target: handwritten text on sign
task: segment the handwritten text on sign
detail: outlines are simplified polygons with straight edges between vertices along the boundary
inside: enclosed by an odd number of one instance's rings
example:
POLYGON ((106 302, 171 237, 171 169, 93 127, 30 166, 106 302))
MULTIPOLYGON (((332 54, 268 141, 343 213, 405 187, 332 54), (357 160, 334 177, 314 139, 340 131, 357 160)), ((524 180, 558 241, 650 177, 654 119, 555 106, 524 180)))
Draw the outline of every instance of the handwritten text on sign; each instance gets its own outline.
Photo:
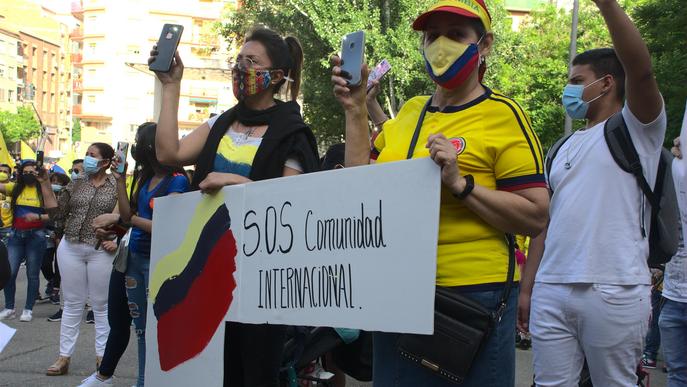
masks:
POLYGON ((218 195, 208 196, 196 192, 156 200, 155 209, 147 335, 147 377, 153 384, 188 385, 198 382, 199 374, 207 379, 207 385, 221 385, 224 321, 314 326, 348 327, 376 331, 431 333, 433 328, 433 307, 440 190, 440 169, 428 158, 275 179, 224 188, 218 195))

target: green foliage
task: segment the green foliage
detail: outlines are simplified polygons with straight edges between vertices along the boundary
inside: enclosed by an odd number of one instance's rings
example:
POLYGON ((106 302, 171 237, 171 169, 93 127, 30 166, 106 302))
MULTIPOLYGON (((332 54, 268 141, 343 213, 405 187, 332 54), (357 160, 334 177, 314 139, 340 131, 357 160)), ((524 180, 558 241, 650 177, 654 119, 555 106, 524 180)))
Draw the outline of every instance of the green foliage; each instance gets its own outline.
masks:
POLYGON ((77 118, 73 118, 72 121, 73 124, 72 129, 72 142, 76 142, 81 140, 81 127, 80 120, 77 118))
MULTIPOLYGON (((232 43, 239 46, 245 33, 255 25, 264 25, 280 33, 298 37, 303 45, 305 58, 301 91, 304 116, 315 132, 322 146, 342 141, 344 130, 343 111, 333 97, 328 58, 339 50, 341 36, 362 28, 366 33, 366 59, 370 67, 386 58, 393 68, 382 83, 381 102, 386 111, 397 111, 404 101, 414 96, 432 93, 434 86, 425 71, 420 50, 420 34, 412 30, 411 22, 435 0, 263 0, 244 2, 241 8, 229 13, 219 28, 220 33, 232 43)), ((570 34, 572 17, 570 12, 546 3, 522 23, 518 32, 512 31, 512 21, 504 6, 504 0, 486 0, 493 19, 494 46, 487 59, 488 67, 484 84, 517 100, 528 113, 544 147, 548 147, 563 133, 565 115, 559 98, 567 81, 570 34)), ((667 138, 671 139, 678 133, 687 92, 687 71, 684 66, 687 61, 687 15, 679 0, 624 0, 622 5, 631 12, 648 44, 653 57, 656 75, 668 109, 669 129, 667 138)), ((599 47, 611 47, 611 41, 602 17, 592 1, 580 1, 577 52, 599 47)), ((584 125, 584 121, 575 121, 576 126, 584 125)))
MULTIPOLYGON (((489 58, 490 62, 495 61, 497 65, 489 67, 485 83, 513 98, 521 104, 532 120, 533 127, 538 134, 544 148, 548 148, 563 132, 565 116, 560 97, 564 86, 567 82, 570 34, 572 19, 571 13, 551 5, 545 5, 533 13, 522 23, 518 32, 514 32, 504 24, 495 29, 495 51, 489 58)), ((610 38, 597 8, 590 2, 581 2, 578 27, 577 53, 596 47, 611 46, 610 38)), ((577 121, 576 125, 583 125, 583 121, 577 121)))
POLYGON ((41 134, 41 128, 39 123, 35 118, 33 110, 29 107, 22 106, 17 108, 17 113, 13 113, 6 111, 0 111, 0 130, 7 144, 23 140, 35 139, 41 134))
POLYGON ((637 26, 646 42, 652 55, 654 72, 666 105, 668 120, 668 125, 665 144, 670 147, 673 139, 679 135, 684 114, 687 97, 687 13, 683 0, 652 0, 640 3, 632 13, 637 26))

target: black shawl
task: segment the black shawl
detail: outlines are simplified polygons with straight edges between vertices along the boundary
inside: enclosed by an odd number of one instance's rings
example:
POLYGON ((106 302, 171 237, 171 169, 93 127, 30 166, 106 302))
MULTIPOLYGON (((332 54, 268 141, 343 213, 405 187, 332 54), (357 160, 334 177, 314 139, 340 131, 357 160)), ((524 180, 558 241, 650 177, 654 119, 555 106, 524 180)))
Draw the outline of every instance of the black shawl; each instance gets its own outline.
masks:
POLYGON ((315 137, 310 129, 304 122, 300 113, 300 106, 295 102, 283 102, 277 100, 275 106, 262 113, 258 113, 259 117, 250 122, 251 118, 243 119, 248 108, 240 104, 221 114, 211 129, 202 151, 197 161, 191 189, 198 190, 199 183, 212 171, 217 149, 222 138, 226 133, 230 125, 237 119, 244 124, 249 125, 268 124, 267 130, 256 153, 249 178, 255 181, 279 177, 283 176, 283 171, 286 160, 290 158, 294 158, 299 161, 305 174, 319 170, 319 159, 315 137))

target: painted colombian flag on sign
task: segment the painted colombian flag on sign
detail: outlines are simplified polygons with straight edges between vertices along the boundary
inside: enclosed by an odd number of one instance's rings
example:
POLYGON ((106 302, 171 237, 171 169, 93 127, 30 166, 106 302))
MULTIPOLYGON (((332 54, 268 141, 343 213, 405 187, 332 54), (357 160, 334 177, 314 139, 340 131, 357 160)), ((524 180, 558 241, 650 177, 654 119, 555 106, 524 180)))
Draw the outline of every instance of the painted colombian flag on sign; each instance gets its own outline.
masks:
POLYGON ((162 371, 168 371, 200 354, 208 344, 220 324, 224 322, 226 314, 232 302, 233 291, 236 286, 234 275, 237 250, 234 236, 230 228, 231 220, 222 195, 216 194, 208 197, 200 202, 186 231, 186 235, 179 248, 161 259, 151 274, 149 289, 149 296, 157 322, 158 351, 162 371))

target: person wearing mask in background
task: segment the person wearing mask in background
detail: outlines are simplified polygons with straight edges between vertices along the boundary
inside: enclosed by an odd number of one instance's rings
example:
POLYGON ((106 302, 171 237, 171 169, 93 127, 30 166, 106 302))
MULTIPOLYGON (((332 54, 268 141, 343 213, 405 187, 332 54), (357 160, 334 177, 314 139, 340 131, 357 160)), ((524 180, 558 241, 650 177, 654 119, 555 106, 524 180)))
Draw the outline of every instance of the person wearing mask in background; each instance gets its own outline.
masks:
MULTIPOLYGON (((487 88, 481 81, 494 38, 489 13, 483 0, 444 0, 436 3, 414 20, 413 29, 422 32, 423 54, 428 75, 437 84, 432 96, 418 96, 407 101, 394 119, 387 120, 375 140, 373 153, 378 163, 402 160, 411 152, 413 158, 430 156, 441 168, 442 185, 436 284, 478 302, 491 311, 497 311, 508 275, 509 253, 504 234, 537 235, 547 222, 548 196, 544 175, 542 150, 528 117, 516 102, 487 88), (416 127, 420 129, 417 145, 409 149, 416 127)), ((518 290, 514 282, 499 324, 491 329, 462 386, 501 387, 513 386, 515 382, 515 322, 518 290)), ((366 87, 349 87, 341 73, 340 58, 332 57, 332 80, 336 97, 344 109, 346 120, 345 167, 369 164, 371 157, 367 115, 369 110, 376 124, 385 119, 380 107, 376 115, 369 106, 377 101, 366 98, 366 87)), ((448 380, 418 364, 399 355, 397 345, 400 334, 375 332, 373 370, 374 386, 452 386, 448 380)), ((361 79, 367 79, 367 70, 364 66, 361 79)), ((462 349, 446 347, 447 352, 462 349)))
MULTIPOLYGON (((11 230, 12 222, 11 199, 8 195, 0 193, 0 240, 6 245, 11 230)), ((9 184, 12 173, 12 168, 6 164, 0 164, 0 184, 9 184)))
MULTIPOLYGON (((178 107, 183 66, 180 56, 176 53, 171 70, 166 73, 156 73, 162 84, 162 104, 156 139, 157 157, 161 164, 179 166, 196 165, 192 189, 200 189, 205 192, 215 192, 225 186, 316 171, 319 167, 316 142, 311 130, 303 121, 297 99, 300 85, 303 54, 299 41, 293 37, 284 38, 269 29, 260 28, 249 32, 232 68, 234 96, 240 101, 233 108, 212 118, 181 139, 178 134, 178 107), (286 83, 290 101, 284 102, 274 98, 286 83)), ((277 325, 257 325, 231 322, 226 324, 224 385, 241 386, 278 386, 281 358, 285 337, 285 327, 277 325)), ((155 60, 158 51, 154 48, 148 63, 155 60)))
MULTIPOLYGON (((189 189, 189 183, 182 169, 164 166, 159 163, 156 157, 155 145, 156 123, 148 122, 138 127, 136 138, 136 143, 132 148, 132 156, 136 162, 137 167, 134 173, 134 182, 131 187, 131 201, 127 194, 126 171, 121 174, 116 171, 117 167, 127 160, 115 160, 111 168, 113 174, 117 180, 119 215, 111 214, 101 215, 93 224, 98 228, 106 228, 119 223, 130 224, 132 228, 128 244, 128 257, 125 277, 120 286, 126 285, 126 294, 130 316, 133 320, 138 341, 138 374, 137 387, 144 387, 145 365, 145 340, 150 257, 153 209, 155 198, 184 193, 189 189)), ((79 387, 92 387, 112 385, 112 376, 119 358, 104 358, 99 370, 83 381, 79 387)), ((109 313, 110 325, 123 326, 122 322, 130 321, 126 316, 119 316, 109 313)), ((112 340, 113 345, 120 345, 121 351, 113 350, 121 355, 126 347, 127 342, 116 343, 112 340)), ((111 287, 111 291, 119 292, 111 287)), ((108 345, 112 341, 108 337, 108 345)))
MULTIPOLYGON (((56 257, 56 249, 59 242, 59 237, 56 232, 56 228, 54 220, 50 220, 46 225, 47 246, 41 269, 44 276, 48 282, 45 291, 45 295, 53 305, 59 305, 59 295, 60 279, 59 268, 56 257)), ((70 180, 61 168, 54 166, 50 170, 50 177, 51 187, 57 198, 64 188, 69 184, 70 180)))
MULTIPOLYGON (((57 223, 63 225, 63 230, 57 230, 63 237, 56 252, 61 274, 61 288, 64 306, 61 322, 59 357, 47 370, 47 376, 63 375, 68 372, 70 359, 73 354, 86 301, 91 303, 95 317, 95 341, 96 367, 100 364, 109 330, 107 319, 107 293, 112 261, 116 243, 109 241, 99 243, 92 223, 97 216, 114 212, 117 200, 117 191, 115 178, 107 172, 114 154, 113 147, 104 143, 93 143, 88 149, 83 163, 84 171, 63 190, 59 197, 59 204, 52 208, 46 207, 53 214, 57 223)), ((52 189, 49 194, 54 198, 52 189)))
MULTIPOLYGON (((666 265, 664 275, 663 295, 664 304, 658 321, 662 339, 663 353, 668 374, 667 387, 682 387, 687 386, 687 250, 683 239, 678 251, 666 265)), ((682 228, 687 227, 687 199, 684 192, 677 191, 678 203, 682 228)), ((687 176, 683 175, 674 164, 672 169, 675 187, 685 187, 687 183, 687 176)), ((674 139, 672 152, 679 160, 683 156, 679 137, 674 139)), ((674 159, 673 163, 682 162, 674 159)))
POLYGON ((44 212, 44 195, 51 192, 46 171, 41 171, 45 178, 40 181, 38 177, 39 173, 34 160, 25 160, 19 167, 16 183, 0 184, 0 192, 11 196, 11 206, 13 218, 12 229, 9 236, 7 245, 11 269, 11 278, 4 290, 5 294, 5 309, 0 314, 0 320, 16 318, 15 307, 16 279, 22 259, 26 259, 27 293, 24 309, 20 318, 21 322, 30 322, 32 318, 32 310, 38 294, 40 282, 39 275, 42 261, 46 248, 45 222, 49 220, 49 216, 44 212))
POLYGON ((76 180, 78 176, 82 174, 84 171, 84 159, 76 159, 72 161, 72 166, 70 170, 69 171, 71 180, 76 180))
POLYGON ((620 113, 639 156, 643 173, 649 185, 654 185, 666 129, 666 115, 663 100, 653 74, 649 51, 639 32, 616 0, 593 0, 606 23, 614 48, 593 49, 579 54, 573 59, 569 83, 563 90, 563 105, 572 119, 586 119, 586 126, 572 134, 559 149, 547 177, 552 194, 548 229, 532 240, 524 272, 520 296, 518 323, 522 330, 531 332, 536 386, 568 386, 577 384, 586 358, 593 385, 608 387, 637 385, 636 369, 640 361, 651 310, 650 295, 651 276, 647 263, 649 252, 648 229, 652 210, 635 177, 618 166, 604 138, 604 126, 610 117, 620 113))

